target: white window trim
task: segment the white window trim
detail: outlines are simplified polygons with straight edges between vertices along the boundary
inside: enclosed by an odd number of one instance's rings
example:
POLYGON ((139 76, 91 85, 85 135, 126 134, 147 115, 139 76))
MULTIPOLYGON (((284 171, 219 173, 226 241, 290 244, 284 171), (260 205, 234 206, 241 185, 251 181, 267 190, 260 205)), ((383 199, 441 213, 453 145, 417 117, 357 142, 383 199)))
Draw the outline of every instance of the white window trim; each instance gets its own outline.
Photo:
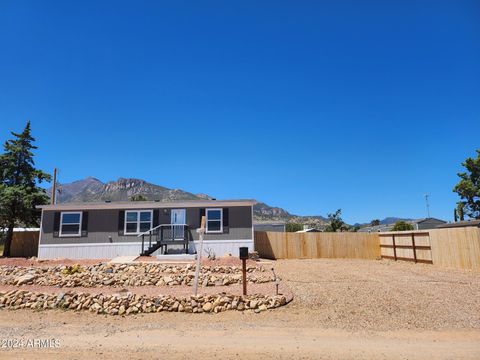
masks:
POLYGON ((223 233, 223 209, 221 208, 206 208, 206 233, 223 233), (209 230, 208 227, 209 219, 208 218, 208 213, 211 211, 220 211, 220 219, 218 220, 210 220, 211 221, 220 221, 220 230, 209 230))
MULTIPOLYGON (((59 233, 59 237, 77 237, 81 236, 82 228, 82 220, 83 212, 76 211, 72 211, 70 212, 61 212, 60 217, 59 233), (79 228, 79 232, 76 234, 62 234, 62 232, 63 218, 64 214, 78 214, 80 215, 79 224, 78 222, 79 228)), ((67 225, 75 225, 78 223, 71 223, 69 224, 64 224, 67 225)))
MULTIPOLYGON (((153 210, 125 210, 124 225, 124 235, 138 235, 141 233, 140 230, 140 213, 145 212, 150 212, 150 229, 152 228, 153 224, 153 210), (127 232, 127 213, 137 213, 137 219, 136 224, 137 222, 137 231, 135 232, 127 232)), ((132 223, 134 222, 130 222, 128 223, 132 223)))

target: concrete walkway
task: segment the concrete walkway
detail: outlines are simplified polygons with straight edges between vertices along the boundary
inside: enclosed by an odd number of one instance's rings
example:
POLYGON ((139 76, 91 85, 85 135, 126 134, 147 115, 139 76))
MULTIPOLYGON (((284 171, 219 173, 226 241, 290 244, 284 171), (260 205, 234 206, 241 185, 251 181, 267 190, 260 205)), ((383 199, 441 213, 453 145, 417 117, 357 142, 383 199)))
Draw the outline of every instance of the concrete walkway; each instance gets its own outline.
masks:
POLYGON ((109 263, 122 264, 127 264, 132 263, 136 260, 135 259, 139 257, 138 255, 136 256, 121 256, 114 258, 113 259, 109 261, 109 263))

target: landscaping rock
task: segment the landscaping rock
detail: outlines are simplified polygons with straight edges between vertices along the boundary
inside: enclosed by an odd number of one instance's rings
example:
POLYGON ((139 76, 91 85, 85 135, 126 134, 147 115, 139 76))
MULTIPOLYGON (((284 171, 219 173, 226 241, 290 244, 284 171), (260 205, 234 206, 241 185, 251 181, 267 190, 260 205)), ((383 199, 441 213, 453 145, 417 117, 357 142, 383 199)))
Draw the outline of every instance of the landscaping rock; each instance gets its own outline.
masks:
POLYGON ((258 309, 258 310, 262 312, 267 310, 268 309, 266 305, 264 304, 263 304, 259 306, 258 309))
POLYGON ((39 293, 22 290, 15 290, 7 292, 0 292, 0 309, 4 308, 13 310, 27 308, 41 310, 60 308, 77 311, 88 310, 97 314, 124 315, 165 311, 195 313, 217 313, 229 310, 237 310, 242 311, 246 309, 243 303, 247 303, 251 305, 260 304, 254 311, 258 313, 286 304, 286 298, 282 296, 253 295, 247 296, 235 296, 223 294, 217 295, 204 295, 185 297, 177 297, 166 295, 152 297, 129 293, 112 295, 75 293, 70 292, 55 294, 39 293))
POLYGON ((21 285, 29 283, 32 283, 37 277, 37 275, 31 274, 25 274, 25 275, 18 277, 15 281, 15 285, 21 285))
POLYGON ((212 308, 212 304, 209 302, 205 303, 202 307, 203 311, 208 312, 210 312, 212 308))
MULTIPOLYGON (((95 287, 110 286, 115 287, 156 285, 157 286, 170 286, 185 285, 192 286, 195 274, 191 265, 180 265, 151 263, 141 263, 133 265, 101 263, 84 267, 77 265, 70 266, 60 265, 49 267, 27 267, 7 265, 0 265, 0 285, 20 285, 31 284, 45 286, 72 287, 95 287)), ((205 286, 227 286, 233 284, 238 284, 242 282, 241 268, 234 266, 202 266, 199 277, 199 284, 205 286)), ((265 269, 261 266, 248 266, 247 283, 264 283, 273 281, 273 274, 265 273, 265 269)))

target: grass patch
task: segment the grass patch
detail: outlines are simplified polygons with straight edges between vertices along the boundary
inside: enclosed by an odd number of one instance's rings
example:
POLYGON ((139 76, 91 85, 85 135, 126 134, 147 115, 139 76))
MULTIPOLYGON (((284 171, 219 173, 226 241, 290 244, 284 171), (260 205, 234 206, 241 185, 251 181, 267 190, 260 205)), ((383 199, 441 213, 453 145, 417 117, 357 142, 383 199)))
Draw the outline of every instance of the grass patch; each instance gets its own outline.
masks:
POLYGON ((4 246, 3 244, 0 244, 0 256, 3 256, 3 252, 4 246))

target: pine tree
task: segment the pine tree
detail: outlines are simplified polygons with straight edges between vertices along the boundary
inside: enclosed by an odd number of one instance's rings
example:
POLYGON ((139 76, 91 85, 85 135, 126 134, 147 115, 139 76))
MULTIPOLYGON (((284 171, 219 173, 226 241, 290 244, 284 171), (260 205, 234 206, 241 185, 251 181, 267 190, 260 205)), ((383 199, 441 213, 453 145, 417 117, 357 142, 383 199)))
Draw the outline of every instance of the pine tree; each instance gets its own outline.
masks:
POLYGON ((42 171, 35 168, 32 151, 38 148, 32 144, 35 140, 31 135, 31 131, 30 122, 28 121, 23 132, 19 134, 12 132, 14 139, 6 141, 4 145, 4 153, 0 155, 0 227, 6 230, 5 242, 3 256, 10 256, 10 249, 13 236, 13 230, 15 226, 38 226, 38 222, 40 214, 35 208, 36 206, 48 203, 48 197, 44 189, 37 186, 44 181, 50 182, 50 175, 42 171))
POLYGON ((462 218, 464 214, 473 219, 480 219, 480 149, 478 149, 476 158, 468 158, 461 164, 467 170, 462 173, 457 173, 461 180, 460 180, 453 190, 453 191, 458 193, 462 201, 457 203, 458 209, 462 211, 462 218))
POLYGON ((331 214, 327 214, 329 223, 328 224, 325 228, 325 232, 337 232, 338 230, 343 231, 348 231, 348 225, 346 224, 345 223, 341 217, 341 209, 338 209, 335 213, 331 214))

